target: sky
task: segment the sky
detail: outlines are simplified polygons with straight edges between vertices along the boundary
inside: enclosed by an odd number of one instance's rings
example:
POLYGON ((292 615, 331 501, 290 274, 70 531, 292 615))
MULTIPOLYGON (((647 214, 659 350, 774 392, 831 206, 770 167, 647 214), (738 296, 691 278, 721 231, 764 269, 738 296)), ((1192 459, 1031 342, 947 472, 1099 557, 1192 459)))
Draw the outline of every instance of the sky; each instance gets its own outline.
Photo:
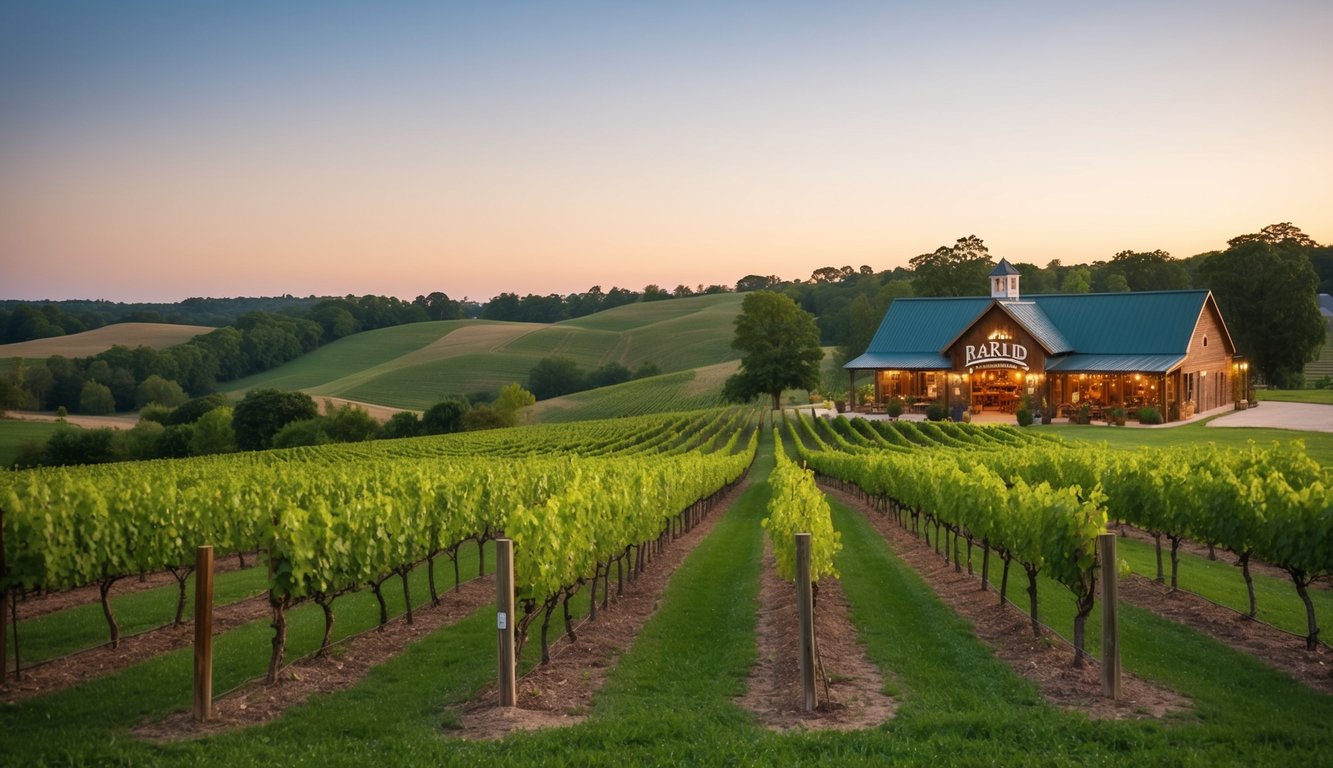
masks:
POLYGON ((386 294, 409 298, 434 291, 483 301, 501 292, 566 294, 590 288, 731 284, 750 273, 802 279, 821 266, 892 268, 972 233, 1009 261, 1087 263, 1126 250, 1166 250, 1178 258, 1221 248, 1233 236, 1290 220, 1322 244, 1333 241, 1333 7, 1329 2, 705 2, 192 2, 0 0, 0 298, 176 301, 190 296, 386 294))

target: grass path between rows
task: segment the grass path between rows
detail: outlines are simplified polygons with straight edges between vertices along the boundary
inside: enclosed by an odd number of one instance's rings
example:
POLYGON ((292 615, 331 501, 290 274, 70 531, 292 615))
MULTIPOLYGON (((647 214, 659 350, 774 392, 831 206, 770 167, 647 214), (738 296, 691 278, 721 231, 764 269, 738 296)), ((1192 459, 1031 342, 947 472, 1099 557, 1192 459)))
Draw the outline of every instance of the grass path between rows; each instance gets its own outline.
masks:
MULTIPOLYGON (((1025 762, 1020 756, 1024 749, 1035 750, 1028 763, 1045 761, 1085 764, 1131 759, 1135 765, 1314 765, 1326 761, 1333 744, 1327 725, 1333 721, 1333 698, 1313 691, 1249 656, 1149 612, 1121 604, 1122 663, 1127 671, 1182 693, 1194 701, 1195 714, 1169 717, 1163 722, 1090 723, 1080 716, 1039 709, 1013 723, 1011 710, 993 715, 1009 723, 989 739, 985 748, 995 751, 1001 763, 1005 743, 1014 740, 1013 763, 1025 762), (1041 739, 1024 745, 1019 735, 1052 721, 1052 715, 1064 724, 1041 739)), ((1074 605, 1072 594, 1055 580, 1039 578, 1039 619, 1065 633, 1073 625, 1074 605)), ((843 533, 843 543, 875 534, 858 514, 834 503, 839 526, 850 525, 856 534, 843 533)), ((1009 599, 1026 601, 1026 578, 1017 567, 1010 574, 1009 599)), ((1089 651, 1099 653, 1100 621, 1098 608, 1088 622, 1089 651)), ((844 586, 856 607, 861 593, 844 571, 844 586)), ((909 706, 900 711, 898 724, 905 725, 917 710, 909 706)), ((1001 569, 992 562, 992 581, 998 585, 1001 569)), ((950 712, 950 722, 962 714, 962 706, 950 712)), ((970 702, 958 700, 955 704, 970 708, 970 702)), ((875 548, 883 547, 883 540, 876 537, 875 548)), ((980 553, 974 563, 980 568, 980 553)))

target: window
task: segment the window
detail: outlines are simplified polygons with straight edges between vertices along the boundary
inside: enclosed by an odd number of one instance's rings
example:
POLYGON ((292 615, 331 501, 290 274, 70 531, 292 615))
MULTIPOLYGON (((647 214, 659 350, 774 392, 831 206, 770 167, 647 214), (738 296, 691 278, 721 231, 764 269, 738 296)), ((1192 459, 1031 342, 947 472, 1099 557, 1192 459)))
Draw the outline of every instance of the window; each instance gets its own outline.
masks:
POLYGON ((1205 348, 1208 346, 1208 338, 1206 335, 1203 337, 1203 341, 1202 343, 1205 348))

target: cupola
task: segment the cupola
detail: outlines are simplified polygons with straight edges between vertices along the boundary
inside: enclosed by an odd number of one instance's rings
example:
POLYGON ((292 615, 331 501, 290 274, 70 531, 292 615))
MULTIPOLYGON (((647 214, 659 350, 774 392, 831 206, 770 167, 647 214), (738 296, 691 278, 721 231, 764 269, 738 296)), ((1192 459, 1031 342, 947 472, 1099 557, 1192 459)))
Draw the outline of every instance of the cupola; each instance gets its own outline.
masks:
POLYGON ((1020 274, 1006 259, 1002 258, 994 270, 990 273, 991 293, 992 298, 1004 300, 1017 300, 1020 294, 1019 289, 1019 282, 1020 274))

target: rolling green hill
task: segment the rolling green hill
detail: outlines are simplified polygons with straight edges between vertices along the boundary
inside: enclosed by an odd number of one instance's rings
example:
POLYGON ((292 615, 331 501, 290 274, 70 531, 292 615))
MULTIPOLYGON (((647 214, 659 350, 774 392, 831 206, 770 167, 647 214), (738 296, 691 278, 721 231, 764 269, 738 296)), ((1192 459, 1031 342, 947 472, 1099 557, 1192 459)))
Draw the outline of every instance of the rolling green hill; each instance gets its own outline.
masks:
POLYGON ((666 373, 686 371, 737 359, 731 344, 734 317, 738 314, 743 295, 725 294, 628 305, 574 320, 551 325, 474 320, 420 323, 362 333, 334 342, 285 365, 232 383, 227 392, 237 395, 255 387, 275 387, 405 408, 425 408, 447 395, 495 389, 510 382, 526 382, 529 370, 542 358, 555 355, 570 357, 588 370, 615 361, 632 368, 651 361, 666 373))
POLYGON ((721 394, 724 380, 739 369, 739 361, 734 360, 691 370, 686 370, 542 401, 527 410, 527 421, 539 423, 555 423, 699 409, 722 405, 721 394))

